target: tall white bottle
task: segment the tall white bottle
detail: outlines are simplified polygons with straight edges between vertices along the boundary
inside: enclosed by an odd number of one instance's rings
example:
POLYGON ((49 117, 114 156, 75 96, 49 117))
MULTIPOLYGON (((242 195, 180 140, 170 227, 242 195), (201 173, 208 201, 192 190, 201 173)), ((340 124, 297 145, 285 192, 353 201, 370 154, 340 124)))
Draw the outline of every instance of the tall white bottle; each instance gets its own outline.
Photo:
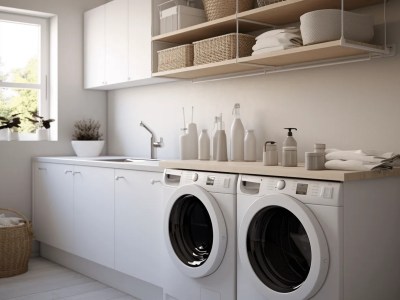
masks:
POLYGON ((220 117, 216 116, 214 118, 214 127, 211 134, 211 160, 216 160, 217 148, 217 134, 219 118, 220 117))
POLYGON ((203 129, 199 137, 199 150, 198 152, 199 156, 199 160, 209 160, 210 158, 210 139, 208 135, 207 129, 203 129))
POLYGON ((231 160, 234 161, 244 161, 244 138, 245 132, 244 127, 240 118, 240 104, 236 103, 234 106, 233 110, 234 120, 231 127, 230 138, 231 143, 230 144, 230 150, 231 160))
POLYGON ((253 162, 256 161, 256 140, 254 132, 254 130, 246 130, 246 132, 244 142, 244 160, 249 162, 253 162))

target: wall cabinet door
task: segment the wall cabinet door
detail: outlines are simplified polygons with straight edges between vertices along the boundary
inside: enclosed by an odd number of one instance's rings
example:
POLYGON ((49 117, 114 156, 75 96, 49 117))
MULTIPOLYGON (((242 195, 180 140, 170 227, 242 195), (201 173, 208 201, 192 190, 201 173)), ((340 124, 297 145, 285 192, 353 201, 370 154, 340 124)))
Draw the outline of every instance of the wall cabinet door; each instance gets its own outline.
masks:
POLYGON ((103 5, 88 11, 84 15, 84 84, 85 88, 91 88, 101 86, 106 84, 105 73, 106 43, 105 38, 105 5, 103 5))
POLYGON ((161 181, 162 173, 127 170, 116 170, 115 195, 115 268, 119 271, 159 286, 162 284, 159 276, 158 278, 160 267, 163 263, 162 258, 162 252, 164 248, 163 230, 162 191, 162 185, 158 182, 152 184, 151 180, 161 181))
POLYGON ((82 257, 108 267, 114 268, 114 169, 92 167, 74 166, 74 207, 75 215, 74 220, 75 232, 76 250, 75 254, 82 257))
POLYGON ((39 241, 60 249, 70 252, 74 252, 74 223, 73 190, 73 166, 60 164, 44 163, 34 163, 33 168, 33 222, 35 237, 39 241))

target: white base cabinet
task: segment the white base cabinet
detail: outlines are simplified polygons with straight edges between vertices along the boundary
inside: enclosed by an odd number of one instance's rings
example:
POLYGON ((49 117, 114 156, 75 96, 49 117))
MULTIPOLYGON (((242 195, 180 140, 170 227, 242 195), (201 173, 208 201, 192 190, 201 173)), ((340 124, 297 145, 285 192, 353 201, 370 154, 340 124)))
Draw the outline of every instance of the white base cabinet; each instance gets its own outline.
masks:
POLYGON ((33 223, 36 239, 43 243, 137 278, 156 285, 161 285, 159 268, 162 264, 162 252, 164 248, 163 233, 162 191, 161 184, 162 173, 134 170, 126 170, 97 167, 37 162, 33 162, 33 223))
POLYGON ((164 248, 163 231, 163 216, 161 199, 162 199, 161 181, 162 173, 157 173, 126 170, 116 170, 115 199, 115 266, 116 270, 151 283, 157 285, 161 285, 161 281, 159 269, 162 264, 162 249, 164 248))

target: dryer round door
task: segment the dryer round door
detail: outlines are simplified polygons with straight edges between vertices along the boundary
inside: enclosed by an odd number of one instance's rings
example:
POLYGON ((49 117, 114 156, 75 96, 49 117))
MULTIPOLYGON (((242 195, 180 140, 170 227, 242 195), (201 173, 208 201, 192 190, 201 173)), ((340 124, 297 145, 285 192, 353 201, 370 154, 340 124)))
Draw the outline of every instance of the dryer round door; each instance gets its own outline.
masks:
POLYGON ((241 222, 238 235, 238 249, 240 260, 246 273, 267 299, 282 300, 290 300, 309 299, 320 289, 327 275, 329 264, 329 255, 327 242, 320 224, 310 209, 305 205, 293 197, 281 194, 263 196, 254 202, 249 208, 241 222))
POLYGON ((206 276, 213 273, 217 269, 221 263, 225 253, 227 242, 227 232, 224 218, 220 208, 215 198, 204 189, 196 185, 187 185, 179 188, 175 191, 168 201, 165 213, 164 233, 168 252, 175 265, 185 274, 190 277, 197 278, 206 276))

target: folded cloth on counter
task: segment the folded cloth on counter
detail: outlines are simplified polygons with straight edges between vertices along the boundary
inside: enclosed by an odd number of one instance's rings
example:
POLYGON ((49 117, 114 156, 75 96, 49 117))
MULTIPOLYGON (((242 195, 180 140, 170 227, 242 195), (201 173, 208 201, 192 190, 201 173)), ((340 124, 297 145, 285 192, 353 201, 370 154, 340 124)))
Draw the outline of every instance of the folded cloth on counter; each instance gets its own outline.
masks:
POLYGON ((330 149, 325 150, 326 155, 325 156, 326 160, 325 167, 328 169, 351 170, 360 171, 364 171, 380 169, 389 169, 400 166, 400 155, 396 154, 393 152, 381 152, 373 150, 348 150, 330 149))
POLYGON ((392 166, 389 165, 385 163, 379 163, 377 164, 365 162, 357 160, 330 160, 325 163, 325 168, 328 169, 336 170, 357 171, 364 171, 379 170, 392 169, 392 166))
POLYGON ((24 220, 22 218, 16 217, 7 217, 3 214, 0 214, 0 228, 4 227, 8 227, 21 225, 24 224, 24 220))

